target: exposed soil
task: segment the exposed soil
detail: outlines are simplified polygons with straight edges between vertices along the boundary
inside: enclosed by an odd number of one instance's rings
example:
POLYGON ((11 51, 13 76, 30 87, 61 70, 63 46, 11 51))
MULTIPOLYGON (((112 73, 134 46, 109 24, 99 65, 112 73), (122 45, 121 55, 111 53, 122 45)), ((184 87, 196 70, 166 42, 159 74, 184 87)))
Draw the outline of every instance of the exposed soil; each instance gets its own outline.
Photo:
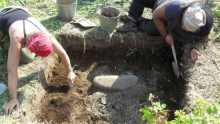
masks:
MULTIPOLYGON (((210 57, 215 57, 215 54, 207 51, 201 54, 206 58, 196 64, 192 75, 184 78, 191 81, 186 81, 182 78, 176 78, 172 68, 173 55, 170 47, 165 45, 155 48, 152 43, 157 44, 159 40, 154 37, 155 41, 150 42, 136 38, 138 44, 131 43, 132 39, 123 41, 123 43, 114 41, 104 41, 101 39, 95 40, 90 36, 87 41, 85 50, 82 42, 74 37, 65 37, 62 45, 66 50, 71 60, 72 67, 74 65, 74 71, 77 76, 72 89, 68 86, 65 69, 58 59, 54 62, 55 59, 48 57, 44 59, 40 58, 26 66, 19 69, 20 78, 24 78, 28 75, 35 75, 40 78, 39 81, 42 86, 32 84, 23 86, 18 95, 22 106, 17 117, 18 122, 24 123, 28 122, 61 124, 59 123, 70 124, 107 124, 111 123, 116 124, 141 124, 148 123, 141 120, 142 114, 138 109, 151 105, 148 99, 149 94, 152 93, 157 96, 156 101, 168 104, 166 109, 170 112, 167 120, 173 119, 173 110, 184 109, 185 105, 197 99, 220 96, 216 92, 219 88, 219 71, 218 66, 214 62, 210 69, 217 75, 214 82, 207 73, 199 77, 201 71, 206 72, 209 58, 210 57), (136 85, 126 90, 120 91, 112 91, 100 89, 91 84, 94 77, 102 75, 109 75, 132 74, 138 76, 138 81, 136 85), (215 89, 211 90, 207 90, 211 83, 215 89), (31 92, 31 95, 25 95, 24 91, 31 92), (33 69, 34 66, 38 67, 33 69)), ((183 70, 187 70, 190 65, 187 65, 189 59, 188 48, 180 49, 181 44, 175 44, 179 61, 183 70)), ((216 47, 211 47, 214 51, 219 51, 220 46, 216 43, 216 47)), ((214 99, 218 103, 218 99, 214 99)))
MULTIPOLYGON (((85 54, 81 55, 80 51, 75 51, 71 49, 67 50, 69 55, 77 77, 74 83, 74 87, 71 89, 68 87, 65 70, 63 65, 57 65, 48 76, 47 81, 48 89, 40 107, 41 109, 40 113, 36 116, 40 122, 65 123, 73 123, 77 124, 86 123, 90 124, 95 123, 124 123, 139 124, 144 123, 141 119, 142 114, 138 110, 145 105, 151 105, 147 100, 150 92, 159 97, 155 100, 167 104, 170 111, 181 108, 180 103, 184 95, 183 87, 185 86, 183 79, 177 79, 174 74, 172 68, 172 54, 170 49, 165 47, 158 50, 153 54, 149 54, 150 50, 145 49, 141 50, 129 49, 104 49, 102 50, 98 49, 88 50, 85 54), (104 75, 113 75, 126 74, 131 73, 139 77, 138 84, 127 90, 123 91, 106 91, 97 88, 92 85, 92 81, 95 76, 104 75), (104 104, 102 100, 106 101, 104 104)), ((171 115, 170 118, 174 118, 171 115)))
MULTIPOLYGON (((53 57, 48 57, 44 59, 40 58, 35 59, 33 63, 19 67, 19 84, 18 97, 21 105, 20 109, 16 111, 9 117, 1 116, 0 123, 47 123, 58 124, 62 123, 67 124, 103 124, 107 123, 120 124, 140 124, 147 123, 141 120, 142 113, 139 112, 139 109, 145 106, 150 106, 148 99, 149 94, 152 93, 158 97, 154 100, 167 104, 167 109, 170 113, 168 119, 173 119, 173 110, 182 109, 186 104, 198 99, 204 98, 209 101, 219 103, 220 76, 219 69, 219 57, 211 50, 220 51, 219 42, 214 45, 217 47, 211 47, 212 50, 208 49, 202 53, 203 60, 198 61, 189 72, 193 75, 186 76, 187 81, 181 78, 177 79, 173 73, 172 64, 173 58, 171 48, 161 45, 163 38, 156 36, 149 36, 143 32, 129 32, 124 34, 115 32, 111 34, 98 28, 94 28, 87 30, 76 28, 78 26, 68 23, 58 30, 59 40, 71 59, 71 63, 74 67, 74 71, 77 76, 72 89, 67 85, 66 72, 62 64, 55 62, 53 57), (93 77, 103 75, 110 75, 131 74, 138 76, 138 83, 129 89, 121 91, 109 91, 97 88, 92 83, 93 77)), ((182 48, 182 49, 177 48, 178 59, 184 65, 183 70, 187 70, 191 67, 191 63, 187 61, 189 58, 189 49, 182 48)), ((113 17, 112 13, 103 13, 108 17, 113 17)), ((2 71, 7 72, 6 68, 2 71)))

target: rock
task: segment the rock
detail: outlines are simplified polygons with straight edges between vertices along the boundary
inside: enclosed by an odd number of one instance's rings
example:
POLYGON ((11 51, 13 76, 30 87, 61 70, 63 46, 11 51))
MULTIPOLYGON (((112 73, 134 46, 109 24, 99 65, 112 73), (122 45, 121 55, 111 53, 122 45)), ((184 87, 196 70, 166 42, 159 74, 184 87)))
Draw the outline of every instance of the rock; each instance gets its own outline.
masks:
POLYGON ((108 113, 104 105, 100 104, 99 105, 99 112, 101 112, 103 114, 107 114, 108 113))
POLYGON ((101 99, 101 103, 105 105, 107 104, 107 98, 106 97, 102 97, 101 99))
POLYGON ((93 84, 98 87, 103 89, 114 90, 125 90, 133 86, 137 83, 138 79, 138 77, 133 75, 111 75, 109 76, 98 76, 93 79, 93 84))
POLYGON ((106 96, 106 94, 99 92, 95 92, 97 93, 93 93, 93 94, 88 96, 88 100, 92 103, 94 103, 101 99, 101 97, 106 96))
POLYGON ((113 108, 117 111, 119 111, 124 108, 123 107, 122 103, 118 102, 114 103, 113 108))
POLYGON ((90 108, 86 108, 87 111, 91 111, 91 109, 90 108))
POLYGON ((125 13, 121 13, 119 19, 121 21, 127 21, 129 19, 128 14, 128 12, 123 12, 125 13))

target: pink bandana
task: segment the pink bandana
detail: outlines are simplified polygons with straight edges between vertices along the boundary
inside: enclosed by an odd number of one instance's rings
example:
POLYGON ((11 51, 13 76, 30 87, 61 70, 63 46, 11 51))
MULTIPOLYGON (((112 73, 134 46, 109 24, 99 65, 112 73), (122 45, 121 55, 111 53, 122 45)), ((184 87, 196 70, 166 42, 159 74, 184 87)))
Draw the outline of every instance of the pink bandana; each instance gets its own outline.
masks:
POLYGON ((29 39, 27 42, 28 47, 31 52, 34 53, 39 56, 44 57, 48 56, 52 51, 52 45, 51 41, 50 41, 48 36, 44 33, 40 33, 36 35, 29 39))

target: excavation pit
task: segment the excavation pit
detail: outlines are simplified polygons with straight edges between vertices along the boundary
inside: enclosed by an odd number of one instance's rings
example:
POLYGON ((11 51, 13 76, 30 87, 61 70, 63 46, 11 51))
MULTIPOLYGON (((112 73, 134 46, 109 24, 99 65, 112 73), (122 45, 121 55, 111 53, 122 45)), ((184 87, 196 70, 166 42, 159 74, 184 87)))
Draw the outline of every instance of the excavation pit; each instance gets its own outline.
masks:
MULTIPOLYGON (((45 58, 37 58, 31 63, 23 67, 19 71, 19 78, 22 79, 31 75, 35 75, 32 80, 37 79, 38 83, 33 81, 23 86, 22 87, 19 92, 19 97, 21 104, 25 104, 25 108, 20 110, 25 114, 19 115, 20 122, 56 123, 82 124, 121 123, 141 124, 146 123, 141 119, 142 113, 138 111, 145 106, 151 106, 150 101, 148 101, 149 94, 152 93, 157 97, 154 101, 159 101, 168 105, 166 109, 172 112, 168 119, 173 119, 172 111, 180 109, 186 104, 181 104, 185 96, 185 88, 186 83, 184 79, 176 77, 173 71, 172 66, 173 57, 171 48, 157 36, 148 36, 142 32, 122 34, 118 33, 109 34, 101 29, 90 29, 82 37, 75 32, 74 36, 69 34, 76 28, 71 27, 72 25, 67 24, 61 31, 58 39, 70 58, 71 64, 73 67, 76 78, 73 84, 73 88, 68 87, 67 74, 63 64, 56 54, 53 54, 45 58), (109 89, 103 89, 94 85, 92 80, 97 76, 120 75, 129 75, 132 74, 138 78, 137 83, 126 89, 119 90, 109 89), (31 92, 31 95, 26 95, 26 92, 31 92), (69 30, 64 29, 68 27, 69 30), (61 32, 65 30, 67 32, 61 32)), ((181 51, 177 51, 179 61, 182 56, 181 51)))
POLYGON ((139 112, 139 109, 146 105, 150 107, 150 102, 147 100, 150 92, 159 97, 154 101, 159 101, 168 105, 167 109, 172 111, 181 108, 181 101, 184 96, 184 89, 185 81, 182 79, 177 79, 174 74, 172 68, 172 56, 171 49, 167 47, 163 47, 153 52, 155 53, 153 55, 151 49, 126 49, 112 48, 100 50, 101 49, 89 49, 84 53, 81 51, 76 51, 70 48, 66 50, 71 60, 71 62, 74 67, 74 71, 77 76, 74 84, 73 89, 69 89, 66 77, 66 71, 62 64, 59 63, 52 68, 51 73, 48 73, 47 84, 49 87, 46 88, 47 93, 45 95, 39 107, 40 111, 36 116, 40 122, 50 122, 52 119, 52 123, 89 123, 87 124, 96 123, 135 123, 139 124, 144 123, 141 119, 142 113, 139 112), (138 77, 138 80, 137 84, 125 90, 108 90, 96 87, 93 85, 92 81, 96 76, 105 75, 121 75, 132 74, 138 77))

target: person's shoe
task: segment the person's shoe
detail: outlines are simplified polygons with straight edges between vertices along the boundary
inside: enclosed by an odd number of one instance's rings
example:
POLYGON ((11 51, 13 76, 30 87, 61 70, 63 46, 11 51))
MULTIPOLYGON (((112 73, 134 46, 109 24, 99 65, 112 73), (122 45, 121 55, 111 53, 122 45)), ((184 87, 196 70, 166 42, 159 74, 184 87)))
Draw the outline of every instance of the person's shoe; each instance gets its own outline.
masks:
POLYGON ((133 32, 138 30, 137 23, 134 21, 130 19, 128 20, 124 23, 125 24, 116 29, 117 32, 126 32, 133 31, 133 32))
POLYGON ((128 12, 123 12, 125 13, 121 13, 119 19, 120 21, 124 22, 130 19, 129 18, 128 12))

